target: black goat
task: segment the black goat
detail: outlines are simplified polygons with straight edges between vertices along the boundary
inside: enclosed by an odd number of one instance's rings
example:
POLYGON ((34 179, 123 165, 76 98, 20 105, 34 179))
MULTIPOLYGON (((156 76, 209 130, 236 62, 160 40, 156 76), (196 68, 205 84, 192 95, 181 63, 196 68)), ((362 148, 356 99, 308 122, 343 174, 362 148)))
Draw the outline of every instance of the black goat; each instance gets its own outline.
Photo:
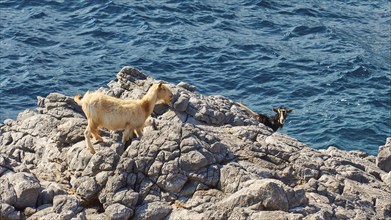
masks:
POLYGON ((238 103, 239 106, 243 108, 246 112, 254 117, 259 122, 271 128, 274 132, 278 130, 278 128, 282 128, 289 112, 290 113, 294 110, 290 109, 287 109, 283 107, 277 108, 279 109, 272 108, 272 109, 276 114, 272 117, 254 112, 247 107, 240 103, 238 103))

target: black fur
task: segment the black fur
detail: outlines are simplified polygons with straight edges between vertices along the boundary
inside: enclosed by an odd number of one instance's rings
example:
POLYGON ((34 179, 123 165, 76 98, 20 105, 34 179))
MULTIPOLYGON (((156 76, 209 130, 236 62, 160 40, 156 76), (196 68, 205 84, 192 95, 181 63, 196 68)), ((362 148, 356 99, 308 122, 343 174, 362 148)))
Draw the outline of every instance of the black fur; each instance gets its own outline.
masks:
POLYGON ((272 110, 276 113, 273 117, 270 117, 266 115, 261 114, 254 112, 242 104, 240 103, 237 104, 242 107, 246 112, 255 117, 258 122, 262 123, 268 127, 270 127, 274 132, 283 127, 283 124, 287 117, 288 113, 292 112, 294 110, 290 109, 287 109, 283 107, 281 107, 278 109, 273 108, 272 110), (279 119, 280 117, 280 113, 281 111, 283 115, 284 113, 284 119, 282 123, 281 124, 279 119))
POLYGON ((266 115, 261 114, 257 114, 256 116, 256 120, 261 123, 262 123, 268 127, 269 127, 275 132, 280 128, 284 127, 283 126, 283 124, 280 124, 279 121, 279 114, 277 113, 272 117, 270 117, 266 115))

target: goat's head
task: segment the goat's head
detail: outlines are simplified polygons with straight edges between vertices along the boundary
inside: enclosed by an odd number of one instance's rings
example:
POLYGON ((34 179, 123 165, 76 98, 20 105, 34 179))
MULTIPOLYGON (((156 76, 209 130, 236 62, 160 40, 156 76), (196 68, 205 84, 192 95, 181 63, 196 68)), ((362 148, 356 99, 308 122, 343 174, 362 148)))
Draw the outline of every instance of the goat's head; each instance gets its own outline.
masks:
POLYGON ((287 109, 283 107, 281 107, 277 109, 273 108, 272 110, 277 113, 275 117, 278 116, 278 120, 279 124, 283 125, 287 117, 288 113, 290 113, 294 110, 290 109, 287 109))
POLYGON ((163 100, 166 104, 170 105, 173 97, 174 96, 172 92, 168 86, 162 83, 159 83, 157 87, 157 97, 159 100, 163 100))

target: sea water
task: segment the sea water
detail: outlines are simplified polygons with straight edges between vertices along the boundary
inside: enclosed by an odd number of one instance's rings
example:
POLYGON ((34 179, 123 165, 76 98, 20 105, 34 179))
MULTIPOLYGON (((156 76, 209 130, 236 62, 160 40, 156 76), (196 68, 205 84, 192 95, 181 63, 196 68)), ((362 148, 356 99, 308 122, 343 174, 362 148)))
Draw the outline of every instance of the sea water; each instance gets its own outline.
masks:
POLYGON ((1 0, 0 8, 0 121, 10 118, 15 119, 19 111, 36 106, 36 96, 45 96, 52 92, 58 92, 71 96, 106 85, 124 65, 131 65, 155 78, 175 84, 184 81, 197 87, 197 92, 207 95, 221 95, 243 103, 255 111, 264 114, 273 115, 272 108, 283 106, 293 109, 284 126, 280 131, 300 140, 313 148, 325 148, 332 146, 349 150, 362 150, 375 155, 379 145, 384 144, 386 137, 391 137, 391 1, 337 1, 295 0, 291 1, 263 0, 246 1, 232 0, 184 1, 180 0, 164 1, 151 0, 139 1, 114 0, 110 1, 42 0, 1 0))

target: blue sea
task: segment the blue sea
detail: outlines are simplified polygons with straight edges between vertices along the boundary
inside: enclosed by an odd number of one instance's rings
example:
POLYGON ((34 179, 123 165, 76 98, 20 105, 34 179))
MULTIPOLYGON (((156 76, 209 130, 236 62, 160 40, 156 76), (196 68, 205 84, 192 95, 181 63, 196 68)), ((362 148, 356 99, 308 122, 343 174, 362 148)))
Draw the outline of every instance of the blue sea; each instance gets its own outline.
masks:
POLYGON ((131 65, 154 77, 174 84, 184 81, 197 87, 198 92, 207 95, 223 95, 233 100, 242 102, 258 113, 273 115, 272 107, 284 106, 295 110, 289 115, 285 125, 280 131, 302 141, 313 148, 322 149, 332 146, 348 150, 361 150, 377 155, 378 146, 384 144, 387 137, 391 137, 391 0, 372 1, 266 0, 246 0, 163 1, 153 0, 136 1, 114 0, 110 1, 42 0, 0 0, 0 121, 10 118, 15 120, 18 113, 26 108, 35 109, 37 96, 45 96, 52 92, 59 92, 70 96, 105 86, 124 65, 131 65))

